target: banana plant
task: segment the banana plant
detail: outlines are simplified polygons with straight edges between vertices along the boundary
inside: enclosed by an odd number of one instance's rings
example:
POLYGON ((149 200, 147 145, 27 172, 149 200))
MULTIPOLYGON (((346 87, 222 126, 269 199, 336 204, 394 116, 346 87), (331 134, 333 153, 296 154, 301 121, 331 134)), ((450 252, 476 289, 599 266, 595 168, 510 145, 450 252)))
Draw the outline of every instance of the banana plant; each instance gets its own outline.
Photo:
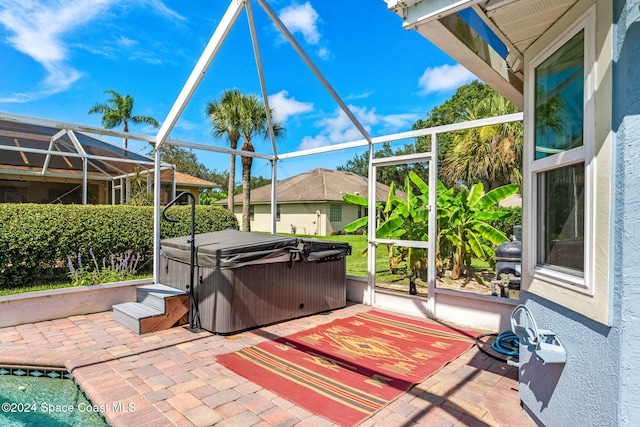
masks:
MULTIPOLYGON (((392 200, 395 200, 395 185, 392 181, 390 188, 390 191, 386 202, 384 206, 380 203, 376 203, 376 213, 380 212, 380 221, 385 224, 388 220, 390 215, 393 210, 392 200)), ((346 232, 355 232, 368 226, 369 216, 364 216, 346 225, 344 228, 346 232)), ((362 196, 351 194, 344 194, 343 199, 348 202, 354 204, 367 208, 369 205, 368 198, 362 196)), ((395 267, 393 260, 393 245, 387 245, 389 260, 389 272, 393 274, 395 267)), ((376 235, 384 238, 388 238, 391 236, 383 236, 376 230, 376 235)), ((368 248, 363 251, 362 255, 366 255, 368 251, 368 248)))
POLYGON ((498 202, 518 192, 518 184, 505 185, 485 193, 483 183, 477 183, 467 190, 464 186, 456 194, 450 189, 439 194, 438 214, 440 231, 439 232, 439 240, 445 239, 451 244, 453 257, 452 270, 452 279, 458 279, 462 275, 464 267, 470 265, 470 257, 472 253, 478 258, 486 261, 493 262, 495 258, 495 252, 489 244, 498 245, 508 240, 507 236, 489 223, 503 217, 505 213, 495 209, 498 202))
MULTIPOLYGON (((428 187, 417 174, 411 171, 404 184, 404 195, 397 195, 395 184, 391 183, 389 195, 384 206, 378 203, 377 207, 380 214, 380 222, 376 229, 376 237, 386 239, 411 240, 423 241, 427 239, 428 233, 427 225, 428 213, 428 187), (412 183, 418 188, 419 192, 415 194, 412 183)), ((395 248, 391 245, 387 245, 389 261, 389 270, 392 274, 404 260, 407 265, 407 274, 410 280, 410 288, 415 290, 414 280, 426 264, 425 250, 417 248, 395 248)), ((363 217, 345 226, 345 231, 352 232, 367 225, 370 218, 363 217)), ((345 201, 363 206, 368 206, 368 198, 347 194, 343 195, 345 201)))
MULTIPOLYGON (((485 194, 483 183, 478 183, 468 189, 464 187, 457 190, 453 187, 447 189, 442 182, 438 181, 437 213, 438 231, 436 246, 436 263, 442 266, 444 254, 450 254, 452 259, 452 279, 459 279, 465 267, 469 267, 471 255, 491 263, 495 262, 495 254, 492 245, 498 245, 508 240, 506 235, 489 224, 507 214, 494 208, 498 202, 518 192, 518 184, 510 184, 495 189, 485 194)), ((405 181, 405 194, 403 198, 396 194, 396 186, 392 183, 389 195, 385 205, 377 204, 377 210, 381 213, 380 222, 376 229, 376 236, 380 238, 423 241, 428 239, 428 186, 415 172, 410 172, 405 181)), ((412 283, 426 260, 424 250, 413 248, 397 249, 388 244, 389 266, 392 274, 401 262, 407 261, 408 275, 412 283)), ((345 226, 345 231, 352 232, 368 225, 369 217, 363 217, 345 226)), ((358 195, 344 194, 344 201, 368 207, 368 199, 358 195)))

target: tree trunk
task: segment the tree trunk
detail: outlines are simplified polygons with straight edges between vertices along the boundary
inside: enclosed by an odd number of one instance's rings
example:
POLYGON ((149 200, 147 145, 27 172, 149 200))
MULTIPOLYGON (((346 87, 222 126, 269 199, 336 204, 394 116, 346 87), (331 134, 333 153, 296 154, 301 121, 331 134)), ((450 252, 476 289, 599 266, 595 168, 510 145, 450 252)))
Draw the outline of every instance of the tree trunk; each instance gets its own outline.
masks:
MULTIPOLYGON (((124 150, 125 150, 123 154, 126 156, 127 151, 126 151, 128 148, 128 140, 125 136, 123 139, 123 146, 124 150)), ((128 124, 126 120, 124 120, 123 132, 128 132, 128 124)))
POLYGON ((452 279, 456 280, 460 278, 462 275, 462 267, 463 263, 460 255, 456 249, 456 254, 454 254, 454 257, 452 269, 452 279))
MULTIPOLYGON (((242 231, 251 231, 250 220, 250 185, 251 169, 253 158, 242 156, 242 181, 243 195, 242 218, 242 231)), ((249 140, 246 140, 242 147, 242 151, 248 151, 253 152, 254 148, 249 140)))
MULTIPOLYGON (((235 181, 236 162, 236 158, 235 154, 230 154, 230 163, 228 185, 228 201, 227 205, 230 212, 234 213, 234 203, 235 181)), ((235 150, 237 148, 239 137, 236 132, 229 132, 229 138, 230 148, 235 150)))
MULTIPOLYGON (((234 202, 235 180, 236 158, 235 154, 231 154, 230 157, 229 178, 228 181, 228 201, 227 205, 230 212, 234 213, 234 202)), ((235 149, 237 147, 231 147, 235 149)))
POLYGON ((459 241, 458 246, 454 248, 453 262, 452 269, 452 279, 456 280, 460 278, 462 275, 465 257, 465 244, 462 238, 462 233, 460 233, 459 241))

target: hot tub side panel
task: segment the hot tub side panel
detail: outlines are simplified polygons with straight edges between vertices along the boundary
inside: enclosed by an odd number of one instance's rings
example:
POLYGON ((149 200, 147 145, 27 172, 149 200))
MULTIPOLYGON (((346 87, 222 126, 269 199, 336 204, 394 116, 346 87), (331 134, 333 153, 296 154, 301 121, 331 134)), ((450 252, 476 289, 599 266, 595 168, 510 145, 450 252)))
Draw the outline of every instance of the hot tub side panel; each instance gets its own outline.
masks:
MULTIPOLYGON (((196 268, 196 291, 202 328, 217 333, 229 333, 344 307, 346 303, 346 261, 342 259, 337 261, 325 262, 294 263, 293 268, 286 262, 251 265, 235 269, 196 268)), ((173 260, 163 259, 160 280, 163 284, 185 290, 189 275, 189 265, 173 260)))
MULTIPOLYGON (((163 284, 180 290, 187 291, 190 279, 190 265, 187 263, 180 262, 161 256, 160 270, 157 279, 160 284, 163 284)), ((198 268, 196 267, 194 278, 197 286, 198 276, 198 268)))

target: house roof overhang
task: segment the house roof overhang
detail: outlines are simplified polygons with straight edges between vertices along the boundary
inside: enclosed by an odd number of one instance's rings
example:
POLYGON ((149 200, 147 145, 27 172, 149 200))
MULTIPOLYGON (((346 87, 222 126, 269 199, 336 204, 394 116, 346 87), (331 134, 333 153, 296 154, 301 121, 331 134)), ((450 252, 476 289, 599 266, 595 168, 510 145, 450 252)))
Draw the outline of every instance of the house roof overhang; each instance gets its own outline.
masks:
POLYGON ((385 0, 389 9, 401 17, 403 27, 408 30, 415 30, 500 93, 517 106, 523 109, 524 51, 579 0, 385 0))

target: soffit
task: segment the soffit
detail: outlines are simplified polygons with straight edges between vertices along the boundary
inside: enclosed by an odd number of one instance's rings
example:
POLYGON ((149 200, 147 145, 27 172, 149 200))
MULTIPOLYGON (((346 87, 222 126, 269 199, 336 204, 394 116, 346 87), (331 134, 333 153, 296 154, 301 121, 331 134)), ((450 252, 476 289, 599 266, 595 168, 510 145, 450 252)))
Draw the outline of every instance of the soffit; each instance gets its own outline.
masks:
POLYGON ((508 40, 521 54, 575 4, 578 0, 521 0, 515 1, 503 0, 499 1, 494 0, 478 5, 477 9, 481 9, 487 19, 491 22, 505 35, 508 40))

